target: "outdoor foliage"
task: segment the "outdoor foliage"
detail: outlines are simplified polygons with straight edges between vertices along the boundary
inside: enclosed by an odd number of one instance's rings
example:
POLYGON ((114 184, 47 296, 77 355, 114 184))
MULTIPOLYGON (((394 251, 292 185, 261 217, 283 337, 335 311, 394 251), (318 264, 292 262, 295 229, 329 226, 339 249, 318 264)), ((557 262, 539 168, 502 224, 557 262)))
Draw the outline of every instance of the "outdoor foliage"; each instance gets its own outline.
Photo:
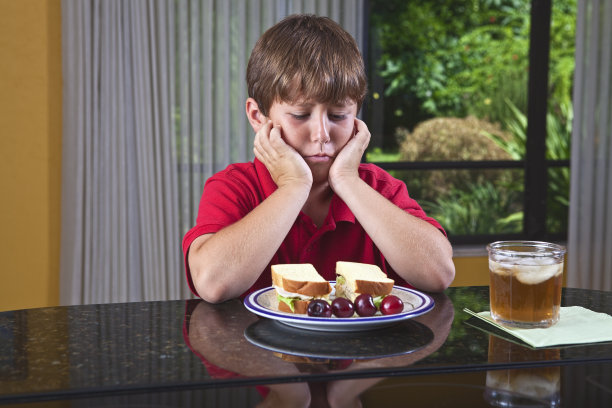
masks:
MULTIPOLYGON (((502 91, 517 104, 525 104, 526 77, 529 31, 529 0, 448 0, 432 2, 390 1, 373 0, 372 4, 372 29, 376 31, 382 53, 378 67, 380 75, 385 79, 385 96, 412 95, 411 108, 420 110, 425 115, 431 116, 463 117, 470 114, 496 121, 503 112, 494 112, 499 105, 493 98, 502 91)), ((401 99, 393 97, 393 103, 401 103, 401 99)), ((405 123, 409 129, 415 124, 405 123)))
POLYGON ((507 189, 500 189, 488 181, 481 184, 472 183, 464 189, 454 189, 449 193, 428 206, 429 210, 446 229, 454 234, 489 234, 508 233, 520 231, 522 227, 523 217, 522 211, 516 211, 515 204, 521 202, 522 196, 517 190, 507 189))
MULTIPOLYGON (((569 189, 570 175, 569 168, 563 167, 549 170, 548 177, 547 208, 547 229, 551 232, 560 232, 566 230, 569 205, 569 189)), ((561 160, 570 158, 570 147, 573 113, 571 102, 563 102, 558 107, 558 112, 548 112, 547 117, 546 160, 561 160)), ((515 160, 524 160, 526 153, 525 146, 526 142, 527 122, 526 116, 507 99, 507 103, 514 116, 506 118, 506 128, 510 129, 513 137, 509 139, 503 139, 492 133, 485 133, 489 138, 494 141, 515 160)))
MULTIPOLYGON (((403 126, 410 129, 423 118, 436 116, 461 117, 472 115, 499 123, 510 114, 504 99, 510 99, 521 111, 526 112, 526 100, 530 23, 530 0, 441 0, 433 2, 419 2, 400 0, 371 0, 371 30, 381 53, 377 63, 377 71, 385 83, 385 96, 389 98, 398 119, 394 124, 402 124, 402 115, 406 116, 403 126), (405 114, 414 108, 420 113, 405 114), (417 122, 410 122, 409 118, 419 118, 417 122)), ((551 25, 549 96, 553 106, 571 100, 571 87, 574 65, 574 47, 576 0, 555 0, 551 25)))

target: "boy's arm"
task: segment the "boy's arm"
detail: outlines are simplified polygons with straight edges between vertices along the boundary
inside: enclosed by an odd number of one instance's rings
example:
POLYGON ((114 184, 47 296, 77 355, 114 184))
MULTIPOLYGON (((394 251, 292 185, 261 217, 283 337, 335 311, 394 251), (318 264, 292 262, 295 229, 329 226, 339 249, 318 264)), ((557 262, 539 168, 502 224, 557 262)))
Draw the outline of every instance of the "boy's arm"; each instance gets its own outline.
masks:
POLYGON ((240 220, 216 233, 200 236, 191 244, 188 255, 188 261, 194 286, 200 297, 207 301, 215 303, 240 296, 252 286, 266 267, 284 240, 308 197, 312 182, 310 170, 298 153, 282 142, 279 129, 267 124, 255 135, 255 155, 266 165, 278 187, 276 191, 240 220))
POLYGON ((362 156, 369 142, 370 135, 366 125, 361 120, 356 120, 357 133, 346 145, 336 159, 330 171, 329 179, 331 187, 349 207, 391 266, 399 275, 416 288, 428 291, 438 292, 447 288, 453 280, 455 272, 452 256, 452 248, 446 237, 436 228, 427 222, 411 215, 395 205, 380 194, 359 177, 358 168, 362 156))

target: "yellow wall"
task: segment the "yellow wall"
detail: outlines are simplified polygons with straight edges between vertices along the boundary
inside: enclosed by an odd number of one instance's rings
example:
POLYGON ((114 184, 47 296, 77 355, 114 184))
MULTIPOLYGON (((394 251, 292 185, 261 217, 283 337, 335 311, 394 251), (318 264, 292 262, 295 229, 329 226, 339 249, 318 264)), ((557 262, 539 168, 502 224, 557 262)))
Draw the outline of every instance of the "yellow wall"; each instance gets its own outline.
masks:
POLYGON ((59 304, 60 201, 61 189, 61 17, 60 0, 0 0, 0 189, 2 197, 0 201, 0 310, 27 308, 59 304))
MULTIPOLYGON (((0 311, 57 305, 59 301, 59 267, 60 233, 62 99, 61 52, 61 0, 0 0, 0 155, 0 190, 2 194, 0 201, 0 257, 2 264, 0 271, 0 311)), ((488 284, 487 265, 485 257, 463 257, 455 259, 457 276, 453 285, 488 284)))
POLYGON ((471 257, 455 257, 454 260, 456 271, 455 279, 451 286, 460 286, 481 285, 488 286, 489 282, 489 277, 488 260, 487 256, 473 256, 471 257))

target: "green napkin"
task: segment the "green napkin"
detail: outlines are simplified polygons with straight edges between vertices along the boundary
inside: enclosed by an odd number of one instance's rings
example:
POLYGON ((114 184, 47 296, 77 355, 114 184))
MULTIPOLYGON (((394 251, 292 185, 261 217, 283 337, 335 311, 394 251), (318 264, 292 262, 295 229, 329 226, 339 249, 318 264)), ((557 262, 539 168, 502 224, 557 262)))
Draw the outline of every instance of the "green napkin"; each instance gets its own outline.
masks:
POLYGON ((528 344, 536 348, 574 344, 579 344, 612 341, 612 316, 604 313, 599 313, 577 306, 570 307, 561 307, 559 321, 554 325, 548 328, 535 328, 531 329, 509 328, 501 325, 497 323, 492 319, 489 311, 477 313, 466 308, 464 311, 495 326, 496 327, 518 338, 528 344))

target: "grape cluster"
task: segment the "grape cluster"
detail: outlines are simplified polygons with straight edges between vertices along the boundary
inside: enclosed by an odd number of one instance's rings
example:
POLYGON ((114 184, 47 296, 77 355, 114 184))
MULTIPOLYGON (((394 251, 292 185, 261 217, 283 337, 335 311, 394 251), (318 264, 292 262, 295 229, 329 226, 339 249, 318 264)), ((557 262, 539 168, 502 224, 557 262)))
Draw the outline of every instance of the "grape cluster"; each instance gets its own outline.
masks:
POLYGON ((369 294, 361 294, 352 302, 345 298, 339 297, 334 299, 330 305, 326 300, 316 299, 310 302, 307 311, 308 315, 314 317, 331 317, 333 315, 337 317, 351 317, 355 313, 362 317, 366 317, 373 316, 379 309, 383 315, 397 314, 403 311, 403 303, 401 299, 394 295, 388 295, 383 298, 378 307, 375 303, 373 297, 369 294))

